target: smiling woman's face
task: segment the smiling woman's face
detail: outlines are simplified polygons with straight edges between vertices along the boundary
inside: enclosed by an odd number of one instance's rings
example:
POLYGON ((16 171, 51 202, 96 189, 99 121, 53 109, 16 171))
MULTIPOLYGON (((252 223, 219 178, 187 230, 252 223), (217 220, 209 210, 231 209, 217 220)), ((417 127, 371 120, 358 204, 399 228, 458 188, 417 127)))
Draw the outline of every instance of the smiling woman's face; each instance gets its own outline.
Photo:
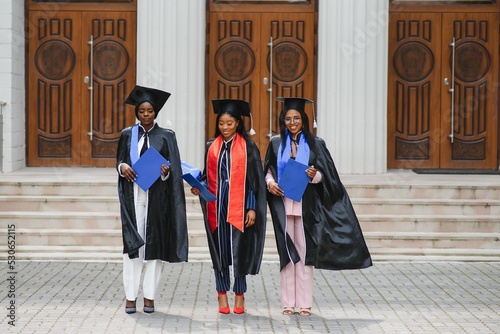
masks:
POLYGON ((239 123, 235 118, 226 113, 220 116, 218 125, 219 131, 220 131, 222 135, 224 140, 226 141, 230 139, 235 135, 237 127, 239 123))
POLYGON ((293 136, 294 136, 299 132, 302 130, 302 126, 303 126, 302 120, 300 112, 294 109, 289 109, 286 113, 284 119, 285 125, 288 130, 291 134, 293 136))

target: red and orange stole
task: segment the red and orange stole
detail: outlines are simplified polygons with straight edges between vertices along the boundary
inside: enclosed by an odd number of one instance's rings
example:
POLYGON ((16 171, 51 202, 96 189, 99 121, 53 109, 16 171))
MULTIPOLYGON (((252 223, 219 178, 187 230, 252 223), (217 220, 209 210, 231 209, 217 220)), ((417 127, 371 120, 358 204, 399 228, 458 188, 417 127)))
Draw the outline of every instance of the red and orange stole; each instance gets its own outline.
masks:
MULTIPOLYGON (((247 152, 245 139, 237 133, 230 148, 229 185, 228 206, 227 221, 232 225, 243 232, 244 224, 245 194, 245 184, 247 168, 247 152)), ((219 198, 218 189, 218 168, 219 156, 223 142, 222 136, 218 136, 209 148, 207 155, 207 177, 208 189, 219 198)), ((212 201, 207 203, 207 209, 208 221, 211 232, 214 232, 217 226, 218 217, 217 206, 218 201, 212 201)))

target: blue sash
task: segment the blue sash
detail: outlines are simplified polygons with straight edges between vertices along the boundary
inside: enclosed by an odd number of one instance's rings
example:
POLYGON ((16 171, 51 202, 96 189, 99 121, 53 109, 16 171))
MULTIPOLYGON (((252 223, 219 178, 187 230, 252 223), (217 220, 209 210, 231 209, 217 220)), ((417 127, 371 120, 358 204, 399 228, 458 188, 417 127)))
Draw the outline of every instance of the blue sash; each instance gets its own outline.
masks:
POLYGON ((138 135, 139 123, 138 123, 132 127, 132 134, 130 146, 130 157, 131 165, 133 166, 139 158, 138 149, 138 135))
MULTIPOLYGON (((280 179, 284 169, 290 157, 291 147, 291 136, 288 130, 286 130, 286 141, 284 151, 282 148, 282 143, 280 143, 278 150, 277 166, 278 178, 278 183, 280 179)), ((309 160, 310 150, 303 134, 304 133, 300 133, 300 136, 297 149, 295 160, 308 166, 309 160)))

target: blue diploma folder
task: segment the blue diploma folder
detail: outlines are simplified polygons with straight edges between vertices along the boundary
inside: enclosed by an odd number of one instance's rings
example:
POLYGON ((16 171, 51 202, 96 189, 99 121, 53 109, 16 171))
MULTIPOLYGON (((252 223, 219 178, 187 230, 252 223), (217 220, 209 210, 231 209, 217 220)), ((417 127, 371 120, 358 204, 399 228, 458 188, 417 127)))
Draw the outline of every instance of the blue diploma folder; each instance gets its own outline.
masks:
POLYGON ((144 191, 147 191, 151 186, 161 175, 161 165, 165 164, 170 167, 170 163, 153 147, 149 147, 148 149, 139 159, 132 167, 138 175, 135 181, 144 191))
POLYGON ((300 203, 304 192, 310 180, 309 176, 304 171, 310 167, 297 161, 293 159, 289 159, 284 169, 279 182, 278 185, 284 192, 284 196, 300 203))
POLYGON ((199 180, 201 174, 200 170, 185 162, 181 162, 181 166, 183 171, 183 175, 182 176, 185 181, 192 186, 200 190, 200 196, 207 202, 213 201, 217 199, 199 180))

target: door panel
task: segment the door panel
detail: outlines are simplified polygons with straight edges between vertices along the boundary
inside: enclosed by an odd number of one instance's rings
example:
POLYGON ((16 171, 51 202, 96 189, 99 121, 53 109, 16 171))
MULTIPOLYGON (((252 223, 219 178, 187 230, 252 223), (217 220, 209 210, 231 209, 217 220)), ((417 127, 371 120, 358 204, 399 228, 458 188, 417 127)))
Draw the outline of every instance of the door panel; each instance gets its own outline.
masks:
POLYGON ((497 165, 498 61, 498 14, 486 13, 392 13, 390 17, 388 112, 388 168, 496 169, 497 165), (454 58, 452 42, 456 37, 454 58))
POLYGON ((116 159, 116 150, 121 130, 126 127, 134 124, 135 117, 133 113, 126 113, 124 102, 128 94, 135 85, 135 13, 129 12, 88 12, 83 14, 84 45, 82 47, 86 52, 82 63, 84 75, 90 75, 90 46, 85 43, 93 35, 93 98, 90 99, 91 90, 84 93, 87 98, 82 101, 82 123, 81 142, 83 155, 81 164, 92 166, 113 166, 116 159), (94 105, 90 108, 91 99, 94 105), (90 138, 89 132, 93 132, 90 138))
POLYGON ((136 26, 135 11, 116 12, 102 11, 54 11, 38 10, 29 12, 30 32, 29 45, 28 102, 28 166, 115 166, 117 141, 123 128, 134 123, 135 117, 133 113, 126 114, 124 104, 127 92, 135 85, 135 34, 136 26), (94 34, 93 73, 93 114, 90 113, 90 96, 89 83, 84 83, 84 77, 90 77, 90 46, 88 42, 94 34), (92 118, 92 131, 89 130, 92 118))
MULTIPOLYGON (((272 36, 273 49, 272 62, 272 98, 270 103, 269 94, 261 94, 261 106, 267 106, 260 109, 268 113, 261 116, 261 130, 259 134, 259 140, 267 146, 270 134, 279 134, 279 115, 283 105, 275 100, 276 96, 293 97, 304 97, 314 100, 314 18, 314 14, 310 13, 298 14, 263 14, 262 35, 264 40, 270 41, 272 36), (268 131, 271 125, 271 133, 268 131)), ((269 49, 261 54, 264 65, 261 77, 270 77, 270 58, 269 49)), ((306 108, 310 121, 310 125, 312 128, 312 108, 306 108)))
MULTIPOLYGON (((210 13, 210 46, 208 71, 209 75, 207 107, 209 111, 206 132, 209 139, 214 135, 216 115, 214 113, 211 100, 228 98, 245 100, 249 102, 253 117, 255 131, 258 132, 259 117, 256 111, 260 110, 259 90, 261 60, 258 56, 261 49, 260 24, 260 14, 246 13, 234 13, 230 15, 223 13, 210 13)), ((245 119, 247 131, 249 128, 249 121, 245 119)))
MULTIPOLYGON (((237 98, 249 101, 253 120, 253 127, 256 133, 252 138, 258 146, 263 157, 268 147, 271 122, 273 134, 279 133, 278 118, 280 105, 274 100, 277 95, 314 98, 314 40, 314 13, 299 14, 223 13, 210 13, 210 24, 208 72, 208 104, 207 139, 213 137, 215 126, 215 117, 211 103, 211 99, 237 98), (270 46, 271 36, 273 43, 273 76, 270 75, 270 46), (274 114, 269 114, 272 108, 274 114)), ((248 120, 246 129, 251 129, 248 120)))
POLYGON ((388 90, 388 141, 388 168, 439 168, 439 138, 440 112, 439 107, 441 84, 440 68, 441 48, 440 28, 441 24, 441 14, 416 14, 391 14, 390 19, 389 63, 388 90))
POLYGON ((56 161, 61 161, 62 165, 80 165, 80 154, 75 154, 75 143, 79 143, 79 113, 80 105, 78 97, 81 93, 81 53, 79 52, 81 43, 80 26, 81 15, 79 13, 63 12, 52 13, 49 17, 45 11, 30 12, 30 22, 37 27, 31 31, 29 43, 30 54, 28 87, 29 91, 28 110, 28 166, 54 166, 56 161))
MULTIPOLYGON (((454 96, 453 117, 451 117, 452 104, 452 96, 450 92, 443 93, 442 104, 442 135, 441 168, 475 168, 497 169, 497 138, 498 84, 498 14, 443 14, 443 41, 451 43, 455 36, 454 96)), ((451 46, 443 52, 442 65, 444 78, 452 78, 452 64, 453 50, 451 46)))

